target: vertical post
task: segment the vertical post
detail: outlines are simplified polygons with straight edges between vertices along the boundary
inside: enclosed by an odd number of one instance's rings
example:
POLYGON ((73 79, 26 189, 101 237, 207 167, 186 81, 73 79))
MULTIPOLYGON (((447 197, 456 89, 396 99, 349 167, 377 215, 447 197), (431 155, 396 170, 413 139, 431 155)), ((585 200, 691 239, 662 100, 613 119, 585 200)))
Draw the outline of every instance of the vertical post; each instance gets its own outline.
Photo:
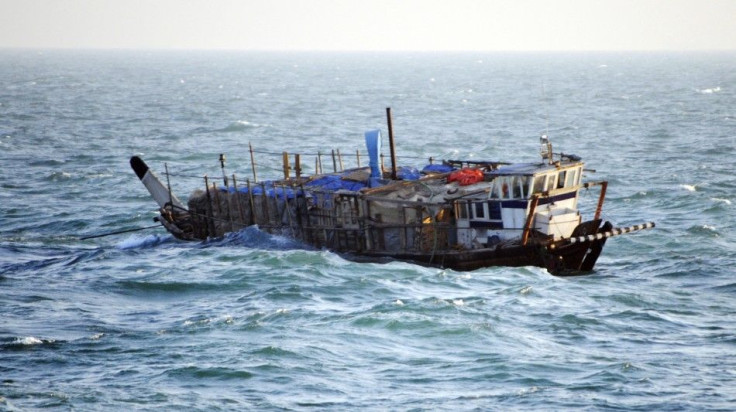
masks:
POLYGON ((337 165, 336 161, 335 150, 333 149, 331 153, 332 155, 333 168, 333 172, 337 173, 337 165))
POLYGON ((301 171, 300 154, 295 154, 295 163, 294 167, 296 175, 297 180, 299 180, 301 177, 301 171))
POLYGON ((290 170, 288 154, 285 150, 282 154, 283 163, 284 179, 289 179, 290 177, 290 170))
POLYGON ((262 198, 265 212, 266 220, 266 225, 270 225, 271 221, 270 219, 270 215, 268 203, 268 194, 266 188, 265 183, 261 183, 262 194, 262 198))
POLYGON ((252 171, 254 182, 255 183, 257 183, 256 164, 254 158, 254 154, 252 146, 252 145, 249 141, 249 148, 251 161, 252 171))
POLYGON ((250 219, 250 224, 256 224, 257 222, 255 212, 254 199, 250 182, 249 178, 248 180, 247 178, 246 183, 249 196, 250 219))
POLYGON ((600 217, 607 189, 607 181, 604 181, 600 182, 601 187, 601 191, 600 193, 598 202, 595 213, 594 220, 598 220, 600 217))
POLYGON ((225 163, 226 159, 224 154, 221 153, 219 156, 219 160, 221 165, 221 169, 223 174, 223 178, 224 186, 228 189, 229 189, 228 184, 228 179, 225 172, 225 163))
POLYGON ((338 160, 340 167, 340 171, 344 171, 344 167, 340 151, 341 150, 337 149, 337 154, 338 160))
POLYGON ((209 236, 215 236, 215 231, 213 217, 212 199, 210 194, 209 187, 208 176, 204 175, 207 203, 207 220, 206 218, 207 234, 209 236))
POLYGON ((232 176, 233 187, 233 191, 237 205, 239 218, 239 224, 241 228, 246 226, 245 221, 244 214, 241 201, 240 196, 238 192, 236 176, 234 173, 232 176))
POLYGON ((397 170, 395 148, 392 125, 391 109, 389 106, 386 110, 388 127, 391 162, 391 179, 396 181, 397 177, 397 170))
POLYGON ((360 168, 361 166, 360 157, 360 153, 359 149, 356 149, 356 151, 357 167, 360 168))
POLYGON ((321 152, 318 151, 317 156, 317 157, 315 160, 315 174, 321 174, 323 173, 321 159, 321 152))
POLYGON ((528 215, 525 224, 522 237, 522 244, 524 247, 527 243, 531 228, 532 223, 534 219, 535 210, 538 204, 539 196, 538 194, 534 194, 532 197, 528 215))

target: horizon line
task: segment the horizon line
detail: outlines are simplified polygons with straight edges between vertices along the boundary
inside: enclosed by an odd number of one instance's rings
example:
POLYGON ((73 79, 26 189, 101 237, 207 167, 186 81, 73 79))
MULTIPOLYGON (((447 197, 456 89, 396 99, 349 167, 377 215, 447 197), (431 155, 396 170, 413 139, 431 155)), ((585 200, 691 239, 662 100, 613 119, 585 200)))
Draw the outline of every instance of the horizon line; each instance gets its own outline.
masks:
POLYGON ((0 46, 0 50, 55 51, 117 51, 166 52, 185 51, 204 52, 254 52, 277 53, 661 53, 736 52, 736 48, 681 49, 672 49, 668 48, 658 49, 307 49, 287 48, 281 49, 237 48, 196 48, 174 47, 108 47, 68 46, 0 46))

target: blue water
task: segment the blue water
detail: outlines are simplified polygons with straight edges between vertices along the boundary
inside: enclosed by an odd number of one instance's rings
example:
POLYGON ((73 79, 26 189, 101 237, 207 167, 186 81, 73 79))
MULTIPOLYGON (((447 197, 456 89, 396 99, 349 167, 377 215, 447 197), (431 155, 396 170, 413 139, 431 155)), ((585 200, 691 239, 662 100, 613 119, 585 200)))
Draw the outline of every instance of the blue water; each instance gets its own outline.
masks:
MULTIPOLYGON (((736 235, 734 159, 736 155, 736 53, 508 54, 291 54, 222 52, 48 51, 4 50, 0 60, 0 409, 339 410, 736 410, 736 235), (620 226, 655 220, 655 230, 611 239, 591 276, 558 279, 540 268, 491 268, 469 272, 425 268, 405 263, 361 264, 250 228, 222 239, 184 244, 157 228, 82 241, 81 236, 152 225, 157 207, 127 164, 131 155, 140 155, 161 175, 168 164, 174 190, 184 200, 203 184, 202 175, 220 180, 219 153, 227 154, 226 172, 243 180, 251 174, 248 142, 254 145, 259 178, 279 177, 281 150, 311 154, 340 148, 347 168, 367 129, 385 128, 385 107, 391 106, 400 162, 422 167, 428 157, 513 161, 537 160, 539 134, 548 133, 557 151, 577 154, 587 160, 588 179, 610 181, 603 217, 620 226)), ((599 192, 590 190, 580 200, 589 214, 599 192)), ((313 158, 305 156, 305 173, 313 172, 313 158)), ((323 156, 324 168, 331 168, 331 156, 323 156)))

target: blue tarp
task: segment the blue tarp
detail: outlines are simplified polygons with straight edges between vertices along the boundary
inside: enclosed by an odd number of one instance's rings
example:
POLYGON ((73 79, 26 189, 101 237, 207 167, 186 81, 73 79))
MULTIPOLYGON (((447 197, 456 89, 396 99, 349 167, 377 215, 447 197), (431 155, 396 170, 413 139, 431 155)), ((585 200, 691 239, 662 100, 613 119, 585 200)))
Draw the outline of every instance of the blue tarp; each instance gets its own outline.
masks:
POLYGON ((305 184, 305 186, 314 187, 318 187, 326 191, 348 190, 353 191, 357 191, 367 186, 364 183, 342 179, 340 175, 326 175, 305 184))
POLYGON ((409 181, 417 180, 421 178, 421 174, 416 168, 403 166, 398 169, 397 173, 397 177, 402 180, 411 180, 409 181))
POLYGON ((454 170, 454 168, 448 165, 442 164, 432 164, 425 166, 422 170, 422 172, 427 173, 446 173, 450 172, 454 170))
MULTIPOLYGON (((265 188, 265 195, 268 197, 275 197, 293 199, 297 196, 302 196, 303 194, 302 190, 300 189, 295 190, 291 188, 279 187, 274 187, 272 181, 267 181, 262 183, 251 185, 251 191, 253 195, 259 196, 263 194, 265 188)), ((219 191, 225 192, 234 193, 233 187, 227 188, 221 186, 219 191)), ((238 193, 248 193, 248 187, 242 187, 238 188, 238 193)))

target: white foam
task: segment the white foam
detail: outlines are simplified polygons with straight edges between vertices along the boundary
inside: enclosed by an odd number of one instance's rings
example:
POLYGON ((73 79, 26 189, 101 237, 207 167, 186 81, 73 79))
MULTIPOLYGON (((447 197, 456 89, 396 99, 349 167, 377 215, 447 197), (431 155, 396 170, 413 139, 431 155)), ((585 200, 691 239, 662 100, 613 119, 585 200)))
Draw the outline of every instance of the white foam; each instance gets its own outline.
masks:
POLYGON ((719 198, 711 198, 711 201, 727 204, 725 205, 731 205, 732 203, 729 199, 719 198))
POLYGON ((721 89, 720 87, 716 87, 714 88, 700 89, 697 91, 703 94, 710 94, 717 93, 721 91, 721 89))
POLYGON ((686 190, 691 192, 695 192, 697 189, 695 185, 683 184, 679 186, 686 190))
POLYGON ((36 345, 44 343, 41 339, 32 336, 28 336, 30 337, 19 338, 14 341, 15 344, 26 345, 30 346, 32 345, 36 345))
POLYGON ((131 235, 131 236, 117 244, 117 248, 122 249, 128 249, 139 248, 155 244, 160 241, 160 237, 157 235, 148 235, 144 237, 140 237, 135 235, 131 235))

